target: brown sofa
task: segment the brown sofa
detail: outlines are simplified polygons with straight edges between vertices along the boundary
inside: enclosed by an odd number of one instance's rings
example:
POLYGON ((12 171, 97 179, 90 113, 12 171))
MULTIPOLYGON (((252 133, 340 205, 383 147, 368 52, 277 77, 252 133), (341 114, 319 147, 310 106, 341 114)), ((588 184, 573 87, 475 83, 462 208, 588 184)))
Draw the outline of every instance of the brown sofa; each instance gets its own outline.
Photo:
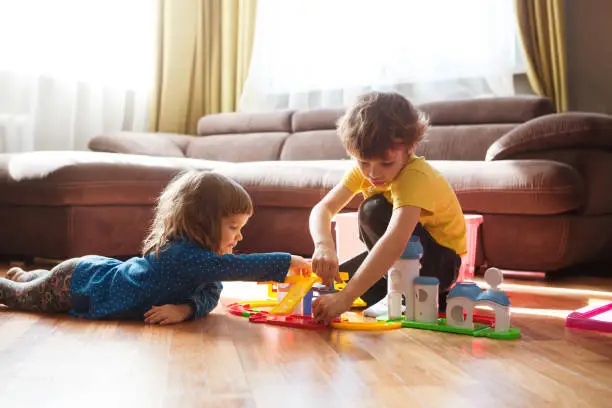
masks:
MULTIPOLYGON (((335 121, 342 112, 322 109, 255 114, 232 113, 207 116, 200 119, 197 136, 123 132, 96 136, 90 143, 91 152, 40 152, 0 156, 0 255, 63 258, 91 253, 124 257, 137 254, 149 222, 156 196, 174 174, 187 167, 210 169, 229 175, 247 187, 257 207, 239 251, 287 251, 309 256, 313 251, 306 224, 311 207, 340 179, 344 171, 352 165, 335 134, 335 121)), ((493 265, 503 269, 553 271, 585 263, 612 260, 612 116, 583 113, 555 114, 551 102, 541 97, 518 97, 439 102, 420 106, 429 114, 433 127, 418 151, 446 176, 458 194, 464 212, 483 214, 477 261, 480 266, 493 265)), ((349 205, 349 211, 358 208, 359 197, 349 205)))

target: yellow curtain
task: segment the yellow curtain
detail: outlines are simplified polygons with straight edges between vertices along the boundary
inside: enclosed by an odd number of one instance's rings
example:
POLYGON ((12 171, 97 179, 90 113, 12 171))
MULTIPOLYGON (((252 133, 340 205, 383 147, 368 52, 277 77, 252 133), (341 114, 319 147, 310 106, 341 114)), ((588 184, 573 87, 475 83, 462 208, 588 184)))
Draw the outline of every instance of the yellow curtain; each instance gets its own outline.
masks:
POLYGON ((206 114, 235 111, 248 70, 251 55, 257 4, 257 0, 158 0, 158 57, 154 93, 150 114, 150 131, 195 134, 198 119, 206 114))
POLYGON ((516 7, 522 42, 528 66, 528 77, 531 85, 536 93, 551 98, 554 102, 559 112, 568 110, 566 49, 564 31, 564 0, 516 0, 516 7))

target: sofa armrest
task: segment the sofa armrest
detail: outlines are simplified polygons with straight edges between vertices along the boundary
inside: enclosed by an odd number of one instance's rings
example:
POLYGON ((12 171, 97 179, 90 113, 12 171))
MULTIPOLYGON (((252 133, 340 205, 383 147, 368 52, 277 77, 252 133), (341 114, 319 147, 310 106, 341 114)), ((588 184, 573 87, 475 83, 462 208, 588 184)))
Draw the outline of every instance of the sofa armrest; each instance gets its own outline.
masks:
POLYGON ((555 114, 535 119, 519 126, 500 138, 489 148, 486 156, 486 160, 551 160, 567 164, 576 170, 582 177, 585 189, 584 203, 580 212, 584 215, 605 215, 612 214, 612 200, 610 176, 612 172, 612 116, 601 114, 575 112, 571 113, 555 114))
POLYGON ((499 139, 489 147, 486 156, 486 160, 518 159, 527 154, 535 154, 542 152, 571 149, 595 149, 612 150, 612 116, 603 114, 575 112, 552 114, 536 118, 518 126, 499 139))
POLYGON ((136 132, 123 131, 121 132, 113 132, 97 136, 90 140, 88 147, 91 151, 131 154, 141 155, 175 157, 184 157, 187 146, 194 137, 194 136, 166 133, 158 133, 136 132))

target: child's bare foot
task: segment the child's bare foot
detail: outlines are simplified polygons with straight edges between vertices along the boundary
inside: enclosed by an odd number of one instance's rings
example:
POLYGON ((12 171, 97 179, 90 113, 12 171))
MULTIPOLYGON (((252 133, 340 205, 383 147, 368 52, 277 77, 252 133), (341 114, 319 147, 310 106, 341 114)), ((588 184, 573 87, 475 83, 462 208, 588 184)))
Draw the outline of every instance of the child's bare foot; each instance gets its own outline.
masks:
POLYGON ((8 270, 6 275, 6 279, 17 282, 28 282, 36 278, 38 274, 25 271, 19 267, 13 267, 8 270))

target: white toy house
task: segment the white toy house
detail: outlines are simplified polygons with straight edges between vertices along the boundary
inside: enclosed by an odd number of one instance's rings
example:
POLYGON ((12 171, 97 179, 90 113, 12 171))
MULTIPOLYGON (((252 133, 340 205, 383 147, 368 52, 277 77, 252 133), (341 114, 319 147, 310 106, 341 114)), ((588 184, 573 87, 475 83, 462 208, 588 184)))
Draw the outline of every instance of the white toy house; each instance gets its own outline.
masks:
POLYGON ((472 282, 459 282, 452 288, 447 298, 446 321, 447 325, 462 328, 473 329, 473 310, 478 304, 489 307, 495 312, 495 332, 507 332, 510 328, 510 302, 508 296, 497 287, 503 282, 503 274, 498 268, 489 268, 485 273, 484 279, 490 288, 484 291, 472 282), (467 313, 464 319, 464 311, 467 313))

